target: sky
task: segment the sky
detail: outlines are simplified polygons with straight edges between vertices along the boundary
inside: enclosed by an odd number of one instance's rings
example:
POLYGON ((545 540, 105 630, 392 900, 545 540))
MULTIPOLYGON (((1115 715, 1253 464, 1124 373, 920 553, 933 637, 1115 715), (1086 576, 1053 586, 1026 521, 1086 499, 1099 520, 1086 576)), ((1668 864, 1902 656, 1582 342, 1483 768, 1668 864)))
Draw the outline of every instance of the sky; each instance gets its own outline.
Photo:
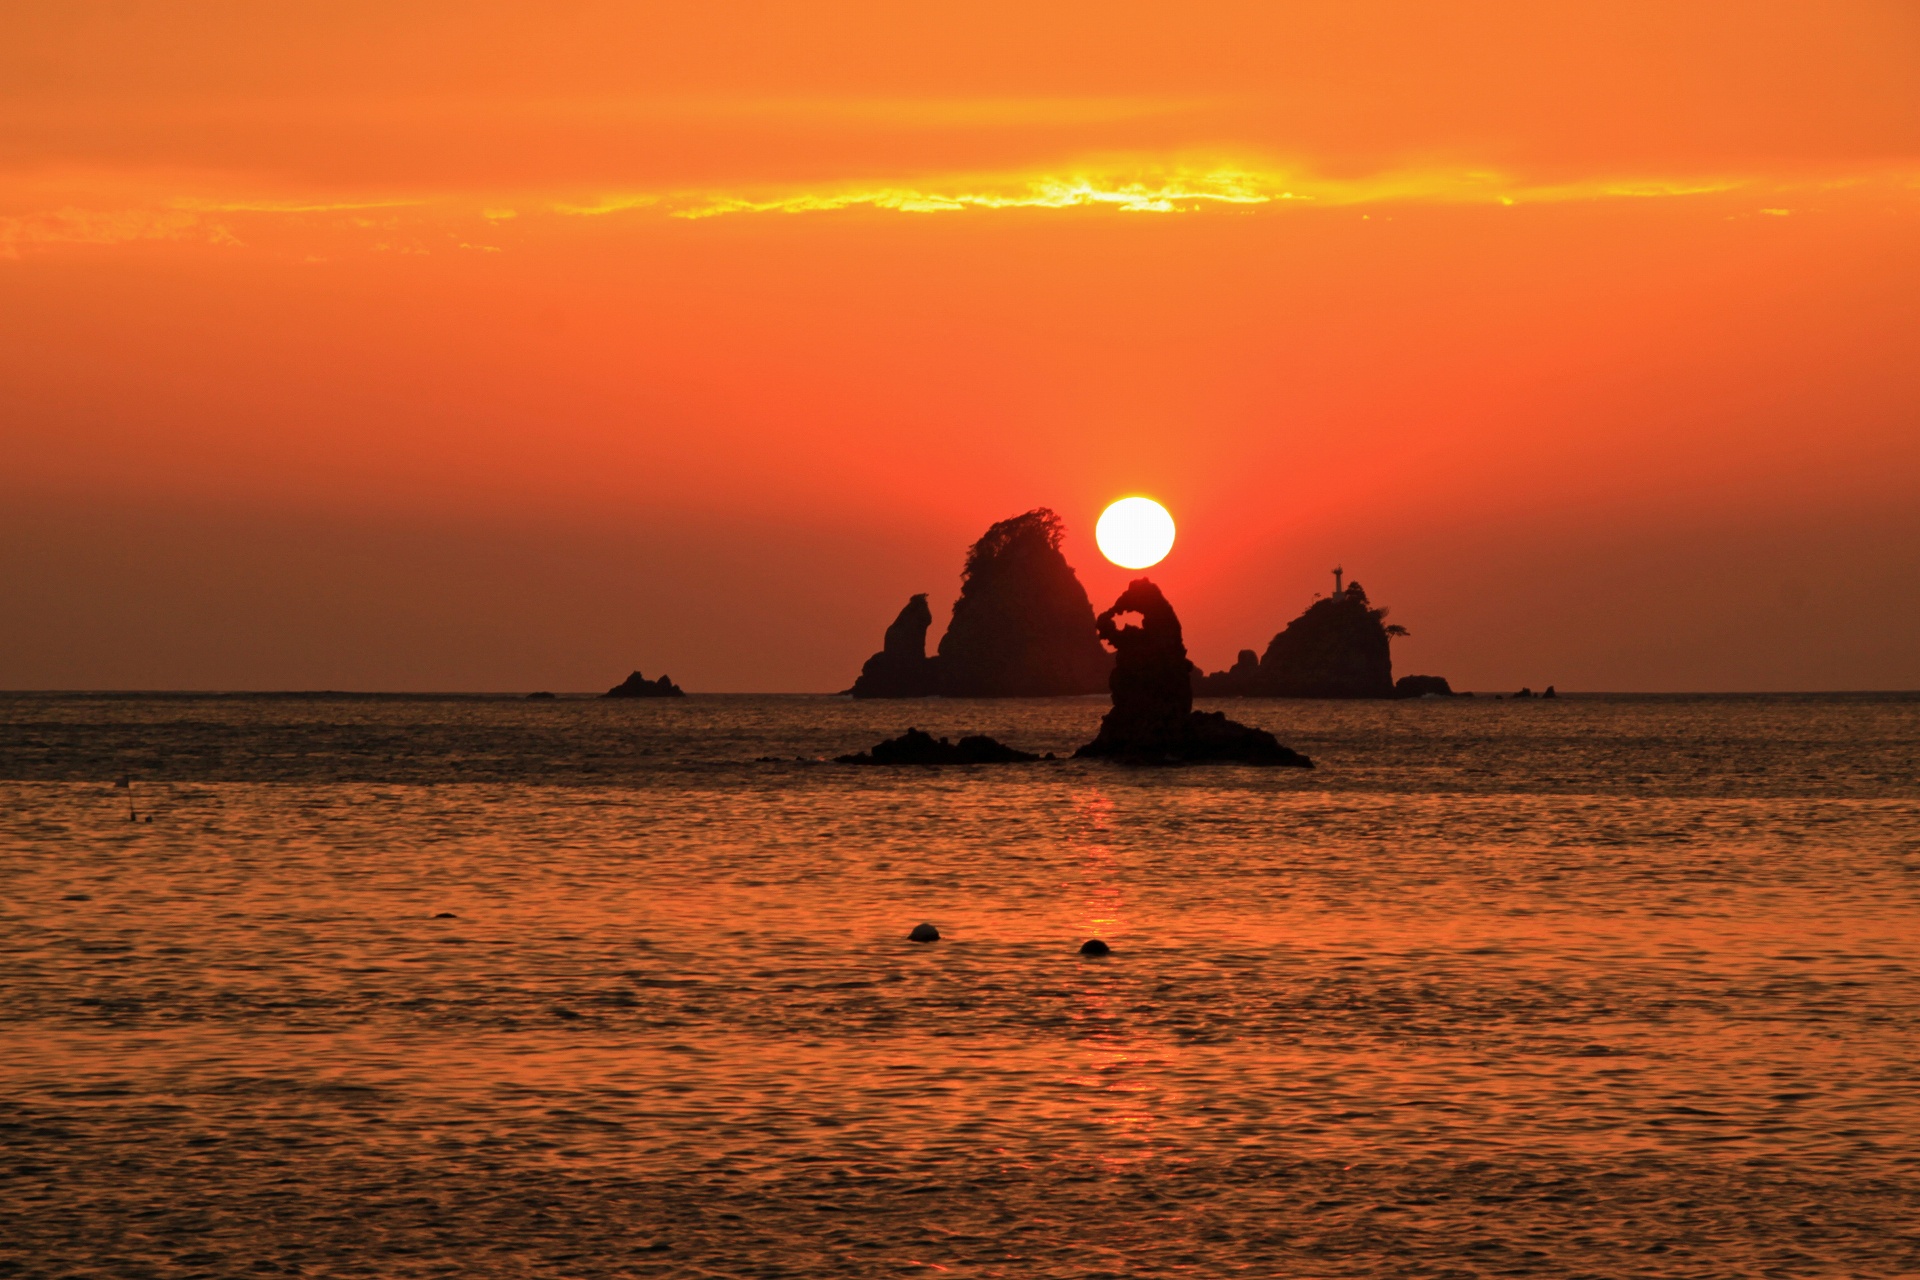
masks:
POLYGON ((967 544, 995 520, 1044 504, 1068 522, 1067 552, 1100 608, 1133 576, 1101 561, 1090 536, 1105 503, 1139 492, 1173 511, 1180 541, 1153 575, 1180 610, 1192 655, 1210 670, 1265 642, 1344 569, 1408 628, 1394 665, 1476 689, 1703 691, 1920 688, 1920 11, 1909 2, 1069 3, 163 3, 14 0, 0 19, 0 689, 603 690, 637 667, 703 692, 845 689, 908 594, 928 591, 941 629, 967 544))

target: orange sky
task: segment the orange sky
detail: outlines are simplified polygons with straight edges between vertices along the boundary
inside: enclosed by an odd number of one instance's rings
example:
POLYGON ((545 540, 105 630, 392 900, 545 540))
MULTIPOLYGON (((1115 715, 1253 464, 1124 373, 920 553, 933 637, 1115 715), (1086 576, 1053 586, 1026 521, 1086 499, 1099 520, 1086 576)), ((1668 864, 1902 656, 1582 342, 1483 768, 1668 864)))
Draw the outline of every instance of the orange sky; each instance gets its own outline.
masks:
POLYGON ((1206 666, 1263 643, 1344 565, 1412 631, 1395 664, 1484 689, 1920 688, 1920 9, 1897 3, 804 4, 800 5, 13 3, 0 18, 0 450, 0 687, 507 689, 606 687, 635 665, 700 690, 842 689, 910 591, 931 591, 941 625, 966 543, 994 520, 1041 503, 1062 511, 1088 589, 1109 599, 1127 575, 1096 562, 1090 527, 1104 501, 1135 490, 1162 498, 1182 527, 1174 557, 1157 570, 1206 666))

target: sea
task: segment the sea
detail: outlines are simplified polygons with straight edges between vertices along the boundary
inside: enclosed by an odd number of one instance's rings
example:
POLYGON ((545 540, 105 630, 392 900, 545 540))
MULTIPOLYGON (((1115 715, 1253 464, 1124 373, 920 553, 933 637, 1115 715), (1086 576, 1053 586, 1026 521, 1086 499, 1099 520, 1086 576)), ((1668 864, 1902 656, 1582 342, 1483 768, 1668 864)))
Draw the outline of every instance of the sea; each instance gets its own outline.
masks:
POLYGON ((835 697, 709 696, 626 703, 568 697, 0 695, 0 1276, 973 1277, 1920 1276, 1920 696, 1596 696, 1212 703, 1314 757, 1316 769, 1146 768, 1067 760, 930 770, 832 764, 910 726, 1065 756, 1094 733, 1105 700, 855 702, 835 697))

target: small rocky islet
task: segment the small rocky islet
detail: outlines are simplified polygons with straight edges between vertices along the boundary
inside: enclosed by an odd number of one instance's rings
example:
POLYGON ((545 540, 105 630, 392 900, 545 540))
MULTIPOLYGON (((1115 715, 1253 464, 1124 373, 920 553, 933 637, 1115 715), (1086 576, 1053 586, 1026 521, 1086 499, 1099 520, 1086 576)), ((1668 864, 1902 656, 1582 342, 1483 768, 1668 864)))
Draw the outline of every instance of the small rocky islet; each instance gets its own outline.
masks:
POLYGON ((665 674, 650 682, 636 669, 627 679, 600 696, 606 699, 641 699, 686 697, 684 691, 665 674))

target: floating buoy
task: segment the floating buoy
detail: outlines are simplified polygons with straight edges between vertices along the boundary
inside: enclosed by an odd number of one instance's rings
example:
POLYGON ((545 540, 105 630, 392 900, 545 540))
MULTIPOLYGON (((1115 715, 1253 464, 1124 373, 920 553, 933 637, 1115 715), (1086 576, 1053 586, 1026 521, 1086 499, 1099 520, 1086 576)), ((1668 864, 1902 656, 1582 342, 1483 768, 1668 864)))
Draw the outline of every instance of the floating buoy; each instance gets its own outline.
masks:
POLYGON ((941 936, 937 928, 930 923, 923 922, 912 929, 908 936, 910 941, 921 943, 928 943, 938 941, 941 936))
POLYGON ((1084 956, 1096 957, 1110 955, 1111 947, 1101 939, 1093 938, 1084 942, 1080 948, 1080 954, 1084 956))

